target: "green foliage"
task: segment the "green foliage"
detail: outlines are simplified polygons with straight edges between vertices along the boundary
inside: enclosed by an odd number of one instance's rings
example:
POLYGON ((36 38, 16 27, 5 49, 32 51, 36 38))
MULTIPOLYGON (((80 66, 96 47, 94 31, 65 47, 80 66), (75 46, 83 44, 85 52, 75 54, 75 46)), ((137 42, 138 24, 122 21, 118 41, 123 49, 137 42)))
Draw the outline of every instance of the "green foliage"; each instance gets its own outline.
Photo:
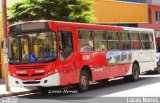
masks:
POLYGON ((13 23, 21 21, 38 20, 44 19, 49 20, 70 21, 75 22, 93 23, 95 20, 95 18, 91 9, 92 2, 84 2, 80 0, 19 0, 8 7, 8 19, 10 23, 13 23))

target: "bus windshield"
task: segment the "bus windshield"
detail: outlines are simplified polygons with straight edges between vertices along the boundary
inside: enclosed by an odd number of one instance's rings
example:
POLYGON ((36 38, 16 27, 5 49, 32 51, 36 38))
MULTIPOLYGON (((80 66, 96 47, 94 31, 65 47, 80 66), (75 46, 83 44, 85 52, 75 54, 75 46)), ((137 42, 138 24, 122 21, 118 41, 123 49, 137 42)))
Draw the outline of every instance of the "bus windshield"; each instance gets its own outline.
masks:
POLYGON ((46 62, 56 60, 57 56, 56 38, 55 34, 56 33, 48 31, 50 32, 46 32, 30 33, 26 34, 12 35, 9 36, 9 63, 25 63, 46 62))

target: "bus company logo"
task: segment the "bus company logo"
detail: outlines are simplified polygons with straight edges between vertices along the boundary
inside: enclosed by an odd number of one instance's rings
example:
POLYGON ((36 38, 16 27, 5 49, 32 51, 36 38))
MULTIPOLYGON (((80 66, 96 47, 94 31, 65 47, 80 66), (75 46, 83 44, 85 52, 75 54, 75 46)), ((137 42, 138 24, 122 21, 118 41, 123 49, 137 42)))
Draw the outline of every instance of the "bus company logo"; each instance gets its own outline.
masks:
POLYGON ((3 97, 2 99, 2 103, 17 103, 18 101, 18 97, 17 96, 14 96, 10 97, 3 97))

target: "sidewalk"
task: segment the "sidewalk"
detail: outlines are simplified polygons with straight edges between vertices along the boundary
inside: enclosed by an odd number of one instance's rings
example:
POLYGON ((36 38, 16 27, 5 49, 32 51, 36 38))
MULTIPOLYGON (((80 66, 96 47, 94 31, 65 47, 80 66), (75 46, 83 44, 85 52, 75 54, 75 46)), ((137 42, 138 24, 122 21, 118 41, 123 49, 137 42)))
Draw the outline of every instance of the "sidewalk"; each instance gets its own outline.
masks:
POLYGON ((31 93, 33 93, 37 91, 37 89, 36 87, 32 88, 34 87, 30 88, 18 87, 11 87, 11 92, 7 92, 6 89, 6 85, 5 87, 4 80, 2 79, 0 79, 0 98, 4 97, 13 96, 26 94, 31 93))

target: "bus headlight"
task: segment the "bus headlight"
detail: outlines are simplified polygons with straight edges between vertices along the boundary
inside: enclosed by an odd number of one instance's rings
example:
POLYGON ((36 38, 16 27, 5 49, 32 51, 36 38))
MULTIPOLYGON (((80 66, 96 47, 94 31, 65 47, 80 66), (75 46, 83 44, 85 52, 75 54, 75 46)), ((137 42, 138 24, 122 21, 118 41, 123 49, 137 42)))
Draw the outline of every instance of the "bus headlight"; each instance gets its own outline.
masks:
POLYGON ((42 70, 36 70, 35 73, 44 73, 46 71, 42 70))
POLYGON ((50 72, 46 73, 49 75, 52 73, 50 72))
POLYGON ((15 74, 12 75, 15 77, 15 74))

